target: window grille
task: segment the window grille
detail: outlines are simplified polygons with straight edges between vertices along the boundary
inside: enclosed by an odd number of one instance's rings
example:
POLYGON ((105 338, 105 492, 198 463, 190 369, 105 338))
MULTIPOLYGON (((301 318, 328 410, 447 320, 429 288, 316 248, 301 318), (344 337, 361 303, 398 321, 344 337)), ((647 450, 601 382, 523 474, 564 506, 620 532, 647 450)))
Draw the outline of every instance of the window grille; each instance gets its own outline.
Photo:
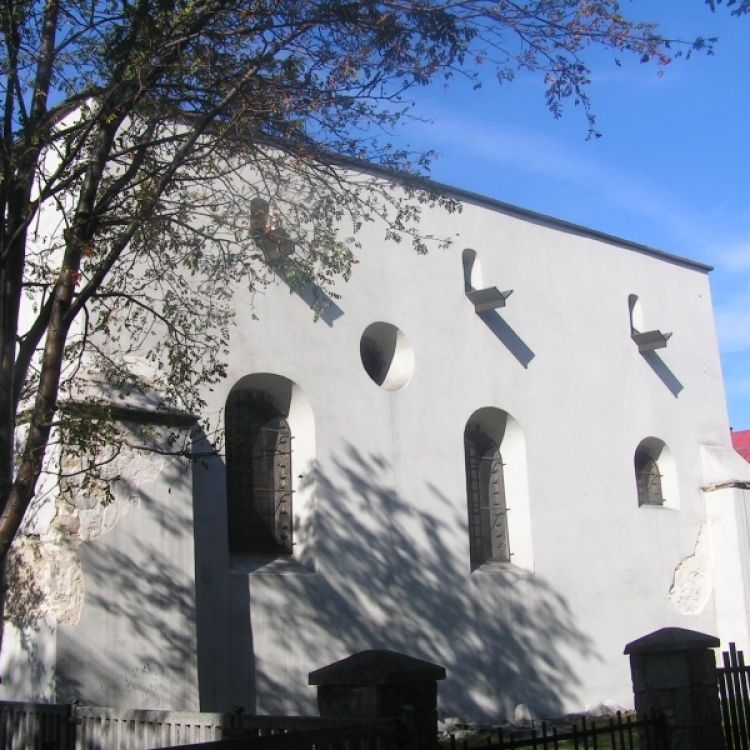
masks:
POLYGON ((465 435, 465 452, 471 565, 473 569, 488 561, 510 562, 511 555, 509 542, 503 464, 499 446, 480 429, 468 429, 465 435))
POLYGON ((640 448, 636 451, 635 460, 635 467, 639 505, 663 505, 664 501, 662 492, 661 475, 657 462, 649 452, 644 448, 640 448))
POLYGON ((231 553, 254 553, 289 555, 292 551, 292 436, 286 419, 271 402, 256 392, 240 390, 229 395, 226 410, 226 447, 229 545, 231 553))

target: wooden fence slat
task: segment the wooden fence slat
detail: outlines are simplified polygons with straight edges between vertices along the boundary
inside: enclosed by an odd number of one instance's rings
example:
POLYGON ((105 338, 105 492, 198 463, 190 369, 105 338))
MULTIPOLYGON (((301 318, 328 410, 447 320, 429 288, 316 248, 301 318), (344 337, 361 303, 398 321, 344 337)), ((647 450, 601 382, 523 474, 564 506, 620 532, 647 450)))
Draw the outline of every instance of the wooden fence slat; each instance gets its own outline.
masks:
POLYGON ((728 695, 727 682, 727 677, 724 669, 718 668, 718 685, 720 697, 720 703, 722 715, 722 722, 724 729, 726 750, 735 750, 731 728, 731 718, 728 695))
POLYGON ((729 650, 722 653, 722 666, 718 670, 718 688, 721 706, 724 733, 727 750, 747 750, 750 746, 750 668, 745 665, 743 652, 736 649, 736 644, 732 642, 729 646, 729 650))
POLYGON ((733 654, 733 678, 735 689, 737 714, 738 718, 738 726, 742 744, 743 747, 748 747, 747 743, 748 737, 745 721, 745 713, 743 703, 743 698, 744 676, 742 672, 741 665, 742 660, 741 653, 737 650, 736 645, 732 642, 731 647, 733 654))
MULTIPOLYGON (((85 750, 92 747, 105 747, 120 750, 146 750, 181 747, 208 750, 213 747, 261 750, 363 750, 412 750, 413 741, 401 732, 395 720, 361 724, 339 722, 312 717, 260 717, 241 714, 206 714, 182 712, 136 710, 118 710, 105 707, 0 703, 0 738, 4 747, 41 747, 41 741, 52 741, 59 750, 85 750)), ((597 750, 605 736, 610 738, 612 750, 635 750, 634 735, 639 732, 644 739, 639 750, 656 750, 651 740, 662 731, 663 722, 626 719, 618 714, 617 719, 599 723, 584 718, 565 732, 544 722, 537 730, 505 733, 501 728, 487 739, 487 747, 499 750, 519 750, 524 747, 541 750, 560 749, 565 741, 582 750, 597 750)), ((458 741, 453 735, 450 740, 450 750, 456 750, 458 741)), ((464 736, 461 746, 469 750, 469 740, 464 736)))
POLYGON ((736 667, 740 690, 740 697, 738 709, 741 724, 740 731, 745 743, 745 747, 750 747, 748 744, 748 737, 750 737, 750 696, 748 690, 748 671, 745 665, 743 652, 735 648, 737 665, 736 667))
POLYGON ((741 749, 739 730, 739 725, 733 676, 732 651, 728 652, 723 652, 722 657, 727 690, 727 703, 730 720, 728 729, 733 747, 737 750, 741 749))
MULTIPOLYGON (((53 743, 56 750, 86 750, 92 747, 106 747, 115 750, 149 750, 171 744, 171 730, 174 725, 180 727, 184 741, 216 740, 221 738, 223 729, 237 722, 236 714, 200 713, 136 710, 119 710, 110 708, 59 704, 30 704, 0 700, 0 748, 41 748, 46 743, 53 743)), ((307 717, 251 717, 245 721, 259 719, 258 723, 264 726, 281 723, 320 726, 327 723, 319 719, 307 717)))
POLYGON ((729 644, 730 646, 730 678, 732 687, 731 691, 733 698, 733 710, 736 729, 737 745, 740 748, 747 748, 747 734, 744 724, 744 720, 742 708, 742 682, 736 646, 733 642, 729 644))
POLYGON ((628 735, 629 750, 635 750, 634 745, 633 725, 631 720, 629 716, 626 717, 627 737, 628 735))

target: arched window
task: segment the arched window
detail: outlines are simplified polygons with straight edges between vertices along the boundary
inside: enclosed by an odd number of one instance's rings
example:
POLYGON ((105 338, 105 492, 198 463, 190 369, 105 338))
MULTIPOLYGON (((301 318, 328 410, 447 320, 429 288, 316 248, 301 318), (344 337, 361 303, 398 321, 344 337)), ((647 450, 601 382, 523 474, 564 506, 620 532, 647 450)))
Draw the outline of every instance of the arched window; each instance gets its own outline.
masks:
POLYGON ((662 475, 658 463, 660 447, 653 441, 643 441, 636 450, 634 460, 639 506, 648 505, 664 505, 664 499, 662 491, 662 475))
POLYGON ((512 563, 514 569, 534 571, 531 528, 531 507, 524 435, 521 427, 511 414, 493 406, 485 406, 474 411, 467 421, 464 431, 464 449, 470 570, 475 571, 489 564, 489 568, 512 563))
POLYGON ((466 428, 464 436, 471 568, 473 569, 488 561, 510 562, 510 550, 507 517, 503 463, 499 445, 480 425, 474 424, 470 421, 466 428))
POLYGON ((231 553, 257 553, 279 555, 292 554, 292 436, 286 417, 263 391, 239 389, 232 391, 227 399, 225 416, 229 546, 231 553))

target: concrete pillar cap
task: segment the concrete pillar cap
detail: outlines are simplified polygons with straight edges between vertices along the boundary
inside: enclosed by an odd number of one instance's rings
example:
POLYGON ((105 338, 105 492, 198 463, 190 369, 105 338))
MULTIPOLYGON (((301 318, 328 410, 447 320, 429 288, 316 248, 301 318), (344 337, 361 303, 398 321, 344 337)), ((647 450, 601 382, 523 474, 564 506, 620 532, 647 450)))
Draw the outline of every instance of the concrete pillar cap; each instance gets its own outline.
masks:
POLYGON ((715 648, 720 645, 720 641, 717 637, 691 630, 677 627, 667 627, 660 629, 627 644, 624 650, 624 655, 701 650, 715 648))
POLYGON ((310 685, 326 686, 333 685, 360 686, 445 680, 446 672, 445 667, 397 652, 386 650, 367 650, 355 654, 309 673, 308 680, 310 685))

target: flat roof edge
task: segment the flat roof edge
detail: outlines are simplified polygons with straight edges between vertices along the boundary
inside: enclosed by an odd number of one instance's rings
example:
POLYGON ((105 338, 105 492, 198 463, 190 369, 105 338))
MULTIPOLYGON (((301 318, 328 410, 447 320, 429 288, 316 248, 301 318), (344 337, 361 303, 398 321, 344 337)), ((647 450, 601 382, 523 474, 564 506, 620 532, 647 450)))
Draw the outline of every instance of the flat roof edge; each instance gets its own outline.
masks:
POLYGON ((573 233, 591 237, 641 253, 696 270, 707 273, 714 270, 713 266, 614 235, 582 225, 521 207, 469 191, 435 182, 438 189, 443 189, 450 195, 454 195, 464 201, 481 205, 539 223, 552 226, 573 233))
POLYGON ((414 187, 440 193, 466 202, 485 207, 537 223, 557 228, 572 233, 593 238, 669 262, 706 273, 713 271, 714 267, 704 263, 667 252, 650 246, 539 212, 524 208, 471 191, 436 181, 426 177, 414 176, 391 171, 376 165, 352 161, 347 166, 369 172, 387 179, 414 187))
MULTIPOLYGON (((320 150, 313 158, 320 161, 380 177, 393 182, 454 198, 469 203, 482 206, 536 223, 557 228, 567 232, 595 239, 678 265, 705 273, 714 270, 712 266, 664 251, 611 234, 508 203, 477 193, 436 181, 428 177, 401 172, 351 157, 320 150)), ((292 146, 274 138, 256 133, 252 134, 247 133, 243 135, 258 143, 278 148, 289 153, 294 151, 292 146)), ((182 113, 183 117, 191 118, 186 113, 182 113)))

